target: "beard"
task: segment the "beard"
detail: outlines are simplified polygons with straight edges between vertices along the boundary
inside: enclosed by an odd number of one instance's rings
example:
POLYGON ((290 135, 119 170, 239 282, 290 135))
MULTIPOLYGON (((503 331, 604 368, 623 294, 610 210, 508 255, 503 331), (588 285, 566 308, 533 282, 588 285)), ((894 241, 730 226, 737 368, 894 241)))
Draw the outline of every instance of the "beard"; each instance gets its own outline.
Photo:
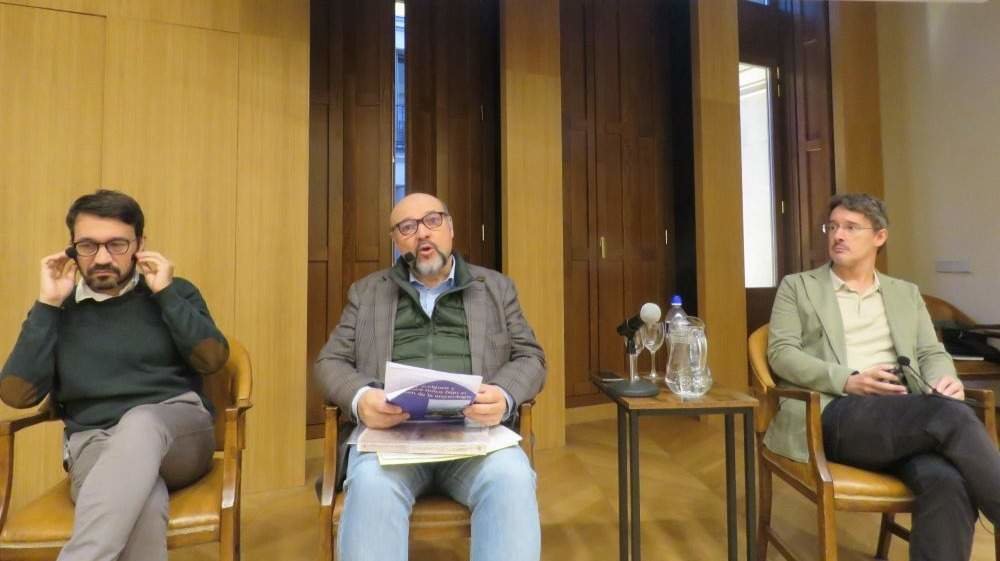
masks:
POLYGON ((447 264, 449 256, 432 244, 436 253, 430 258, 425 260, 417 259, 415 263, 415 268, 418 274, 422 277, 432 277, 438 274, 443 268, 447 264))
POLYGON ((84 276, 84 281, 90 289, 99 292, 111 290, 122 287, 128 283, 134 275, 136 264, 133 259, 131 266, 126 274, 123 275, 119 268, 113 263, 92 266, 84 276), (111 273, 100 277, 99 273, 111 273))

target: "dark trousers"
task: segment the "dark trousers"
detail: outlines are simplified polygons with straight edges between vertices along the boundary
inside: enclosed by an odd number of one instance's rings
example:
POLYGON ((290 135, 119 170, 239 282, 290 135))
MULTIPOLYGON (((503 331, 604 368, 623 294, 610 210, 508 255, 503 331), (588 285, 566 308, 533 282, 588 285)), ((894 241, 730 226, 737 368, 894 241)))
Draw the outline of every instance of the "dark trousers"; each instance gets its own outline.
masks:
POLYGON ((870 470, 892 473, 904 481, 916 496, 910 544, 910 561, 967 561, 971 556, 972 539, 979 509, 996 525, 1000 521, 1000 454, 971 408, 962 402, 936 395, 852 396, 836 398, 824 410, 822 416, 825 452, 829 460, 870 470))

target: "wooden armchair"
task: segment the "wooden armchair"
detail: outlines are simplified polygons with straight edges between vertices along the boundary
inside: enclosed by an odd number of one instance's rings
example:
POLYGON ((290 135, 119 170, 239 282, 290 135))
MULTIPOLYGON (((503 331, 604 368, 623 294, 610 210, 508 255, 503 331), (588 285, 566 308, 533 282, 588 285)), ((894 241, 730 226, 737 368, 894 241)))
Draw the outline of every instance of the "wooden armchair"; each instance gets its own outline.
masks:
MULTIPOLYGON (((820 411, 820 396, 818 392, 776 387, 767 362, 768 324, 751 333, 749 340, 749 357, 753 374, 752 389, 761 404, 756 418, 757 454, 760 477, 760 502, 758 514, 757 559, 766 560, 769 542, 788 560, 797 560, 785 541, 778 536, 771 525, 772 493, 772 474, 776 475, 816 504, 819 547, 818 560, 837 561, 835 511, 878 512, 882 514, 875 555, 875 559, 887 559, 892 534, 908 540, 909 531, 893 521, 896 513, 913 512, 914 496, 904 483, 893 476, 827 461, 824 452, 820 411), (778 408, 778 398, 802 400, 806 403, 808 463, 797 462, 770 451, 763 443, 763 436, 778 408)), ((995 399, 991 391, 967 389, 966 394, 984 405, 977 411, 996 444, 995 399)), ((1000 539, 996 545, 1000 553, 1000 539)))
MULTIPOLYGON (((222 369, 204 379, 206 394, 215 406, 216 453, 211 470, 194 484, 171 493, 170 498, 167 544, 169 549, 219 541, 221 561, 237 561, 240 557, 240 516, 242 451, 245 445, 244 417, 251 404, 252 368, 246 349, 233 339, 229 339, 230 357, 222 369)), ((35 414, 0 422, 0 555, 0 560, 28 560, 35 561, 55 559, 72 533, 74 506, 70 498, 68 477, 27 505, 15 512, 8 512, 13 483, 14 437, 19 430, 42 422, 59 420, 45 406, 35 414)))
MULTIPOLYGON (((338 472, 339 452, 340 410, 336 405, 326 404, 325 409, 324 460, 320 498, 321 551, 319 559, 334 561, 336 554, 336 538, 340 519, 344 506, 345 493, 338 493, 336 486, 338 472)), ((410 520, 410 541, 468 538, 471 534, 471 513, 467 507, 445 496, 437 495, 428 495, 419 497, 413 508, 410 520)), ((533 466, 534 436, 532 430, 532 400, 521 404, 518 410, 520 422, 519 431, 522 438, 520 445, 533 466)))

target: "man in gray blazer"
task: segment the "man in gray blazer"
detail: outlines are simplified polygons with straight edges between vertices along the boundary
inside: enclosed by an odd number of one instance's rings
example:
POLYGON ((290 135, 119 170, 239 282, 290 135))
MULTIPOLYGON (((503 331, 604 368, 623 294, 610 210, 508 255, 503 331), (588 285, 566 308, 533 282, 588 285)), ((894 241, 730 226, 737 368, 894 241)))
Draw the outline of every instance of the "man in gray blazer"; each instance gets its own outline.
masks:
MULTIPOLYGON (((888 221, 883 201, 867 195, 836 195, 831 201, 829 218, 824 227, 831 262, 817 269, 785 277, 778 289, 770 321, 768 359, 782 386, 820 391, 825 455, 831 461, 898 475, 917 496, 910 545, 910 560, 968 561, 978 508, 995 524, 1000 522, 1000 455, 970 407, 963 402, 964 392, 950 357, 938 341, 919 289, 913 284, 876 272, 876 256, 888 239, 888 221)), ((770 450, 799 461, 807 461, 804 403, 784 399, 763 441, 770 450)))
MULTIPOLYGON (((523 315, 511 279, 497 272, 467 263, 453 251, 453 222, 442 200, 419 192, 403 198, 390 213, 390 234, 401 256, 393 267, 369 275, 352 285, 339 323, 316 361, 315 373, 329 401, 342 407, 359 424, 375 428, 390 428, 408 419, 400 407, 387 403, 381 385, 387 360, 452 372, 484 376, 476 401, 464 410, 465 417, 488 426, 515 423, 518 404, 533 398, 541 389, 545 376, 545 357, 523 315)), ((540 530, 535 493, 535 474, 520 447, 505 448, 485 456, 456 461, 398 466, 380 466, 374 453, 359 453, 355 445, 349 447, 344 487, 347 494, 338 537, 338 559, 383 561, 407 559, 410 510, 417 496, 430 489, 447 494, 472 510, 472 561, 537 560, 540 555, 540 530)))

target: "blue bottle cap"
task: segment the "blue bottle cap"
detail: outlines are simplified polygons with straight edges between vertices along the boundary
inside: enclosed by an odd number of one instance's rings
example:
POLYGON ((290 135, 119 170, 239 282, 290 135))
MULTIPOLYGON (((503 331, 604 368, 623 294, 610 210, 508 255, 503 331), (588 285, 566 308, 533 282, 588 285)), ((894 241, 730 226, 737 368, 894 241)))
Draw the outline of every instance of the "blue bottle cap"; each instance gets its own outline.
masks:
POLYGON ((680 295, 674 294, 671 300, 671 305, 682 305, 682 300, 680 295))

